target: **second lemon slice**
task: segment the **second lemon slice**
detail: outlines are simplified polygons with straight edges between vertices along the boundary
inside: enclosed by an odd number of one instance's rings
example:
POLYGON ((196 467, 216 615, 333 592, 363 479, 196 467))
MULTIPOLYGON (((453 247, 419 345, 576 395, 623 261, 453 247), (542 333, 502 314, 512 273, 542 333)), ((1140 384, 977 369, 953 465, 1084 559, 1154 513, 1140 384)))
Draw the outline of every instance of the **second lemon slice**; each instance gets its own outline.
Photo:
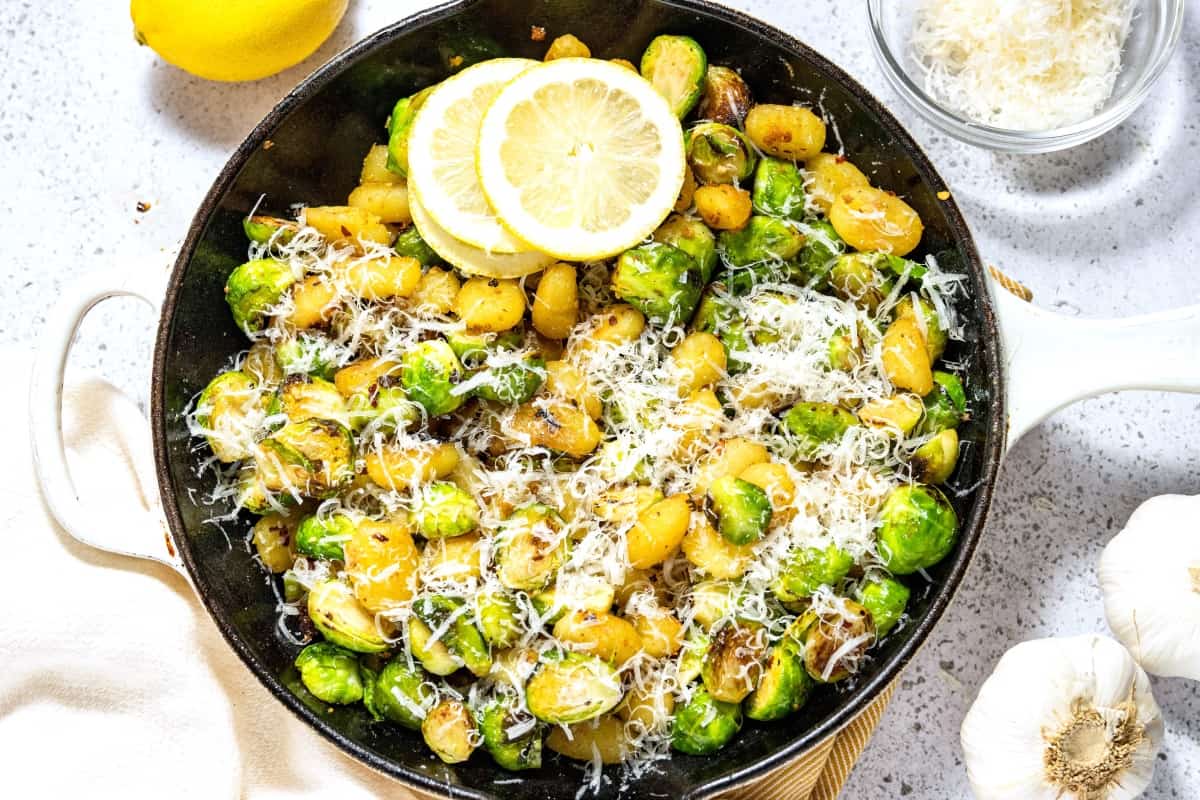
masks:
POLYGON ((478 170, 484 193, 506 228, 539 250, 566 260, 583 261, 610 257, 640 243, 664 220, 676 201, 684 179, 685 158, 681 125, 669 105, 648 81, 624 67, 594 59, 568 58, 550 62, 517 75, 496 97, 484 117, 479 134, 478 170))
POLYGON ((498 92, 516 76, 540 63, 527 59, 503 58, 485 61, 468 68, 439 84, 426 98, 413 124, 408 141, 409 157, 408 183, 411 190, 434 221, 454 238, 488 252, 507 254, 529 251, 531 247, 514 236, 499 223, 480 188, 476 170, 477 141, 482 117, 498 92))

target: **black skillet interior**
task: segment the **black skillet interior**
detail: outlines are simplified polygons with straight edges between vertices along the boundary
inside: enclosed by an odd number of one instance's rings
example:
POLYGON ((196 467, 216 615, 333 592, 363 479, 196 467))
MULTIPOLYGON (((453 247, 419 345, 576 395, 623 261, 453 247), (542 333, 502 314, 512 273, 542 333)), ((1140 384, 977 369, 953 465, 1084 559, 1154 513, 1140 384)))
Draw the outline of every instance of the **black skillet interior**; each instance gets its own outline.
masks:
MULTIPOLYGON (((936 198, 945 186, 913 142, 886 110, 846 75, 793 39, 751 18, 707 3, 652 0, 470 0, 430 11, 375 35, 338 57, 289 95, 236 152, 198 213, 178 261, 159 331, 154 390, 157 456, 164 504, 176 539, 199 592, 230 643, 274 695, 325 736, 365 763, 419 787, 473 797, 574 798, 581 772, 576 767, 551 755, 542 769, 521 774, 519 783, 480 752, 465 764, 447 768, 427 751, 418 734, 370 720, 362 707, 330 709, 304 693, 290 667, 297 649, 278 634, 275 593, 243 542, 249 518, 222 531, 205 521, 214 509, 192 502, 211 488, 211 478, 196 474, 200 457, 180 415, 188 402, 247 343, 233 324, 221 292, 226 276, 247 257, 240 221, 262 197, 261 211, 287 215, 292 204, 341 204, 355 183, 366 148, 384 138, 383 123, 395 99, 447 76, 458 55, 469 61, 498 54, 541 58, 547 43, 531 41, 531 26, 544 26, 548 39, 567 32, 578 34, 599 57, 637 60, 649 39, 662 32, 691 34, 703 45, 712 63, 735 66, 761 101, 816 104, 837 123, 830 147, 840 144, 876 184, 904 195, 927 224, 922 252, 938 254, 944 267, 968 274, 966 295, 958 302, 967 340, 952 346, 947 359, 962 363, 972 394, 973 419, 961 430, 966 445, 953 486, 971 488, 955 499, 963 525, 957 552, 929 573, 933 582, 914 581, 913 621, 883 644, 853 690, 820 690, 800 713, 781 724, 751 724, 723 751, 706 758, 675 756, 659 772, 626 787, 625 797, 699 797, 754 777, 822 739, 864 707, 912 656, 956 588, 981 530, 1002 445, 1002 408, 995 333, 977 254, 955 205, 936 198)), ((619 780, 605 786, 602 796, 615 796, 619 780)))

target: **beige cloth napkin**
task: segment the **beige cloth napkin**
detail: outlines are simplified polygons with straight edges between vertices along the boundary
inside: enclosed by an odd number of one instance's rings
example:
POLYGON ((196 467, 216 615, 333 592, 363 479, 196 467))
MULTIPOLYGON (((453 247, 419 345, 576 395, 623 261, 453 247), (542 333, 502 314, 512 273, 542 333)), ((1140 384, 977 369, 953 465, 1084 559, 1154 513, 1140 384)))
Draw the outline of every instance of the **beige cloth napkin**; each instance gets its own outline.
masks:
MULTIPOLYGON (((77 543, 50 519, 34 482, 26 428, 30 362, 26 354, 0 350, 0 371, 17 390, 0 393, 0 438, 7 446, 0 464, 0 530, 4 530, 3 575, 0 585, 0 749, 7 797, 165 798, 412 798, 414 793, 347 758, 292 716, 251 676, 223 640, 185 580, 161 565, 103 553, 77 543)), ((71 386, 64 399, 65 434, 77 489, 100 525, 125 525, 157 535, 150 500, 154 488, 138 478, 146 442, 146 423, 135 405, 109 383, 93 378, 71 386)), ((837 792, 882 713, 883 703, 801 761, 730 797, 830 800, 837 792)))

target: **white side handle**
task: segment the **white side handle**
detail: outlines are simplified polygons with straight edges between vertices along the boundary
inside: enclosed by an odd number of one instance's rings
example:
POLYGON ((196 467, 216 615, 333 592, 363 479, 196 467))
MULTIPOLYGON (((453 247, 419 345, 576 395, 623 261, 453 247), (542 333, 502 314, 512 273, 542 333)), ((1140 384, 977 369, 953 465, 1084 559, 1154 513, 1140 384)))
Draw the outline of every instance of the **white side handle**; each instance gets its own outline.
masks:
POLYGON ((1200 393, 1200 305, 1117 319, 1078 319, 1052 313, 1033 305, 1028 290, 992 267, 992 289, 1002 341, 1008 394, 1008 446, 1056 411, 1076 401, 1114 391, 1136 389, 1200 393))
MULTIPOLYGON (((144 499, 150 510, 146 523, 130 531, 129 526, 110 523, 113 516, 101 508, 88 508, 81 502, 68 466, 64 438, 62 399, 67 358, 82 319, 99 303, 111 297, 126 296, 139 298, 159 312, 168 270, 160 263, 124 274, 102 272, 72 280, 48 318, 35 364, 30 390, 30 431, 35 473, 48 508, 60 525, 79 542, 102 550, 161 562, 187 576, 162 517, 156 490, 146 492, 144 499)), ((130 457, 144 486, 154 487, 152 445, 147 421, 131 449, 130 457)))

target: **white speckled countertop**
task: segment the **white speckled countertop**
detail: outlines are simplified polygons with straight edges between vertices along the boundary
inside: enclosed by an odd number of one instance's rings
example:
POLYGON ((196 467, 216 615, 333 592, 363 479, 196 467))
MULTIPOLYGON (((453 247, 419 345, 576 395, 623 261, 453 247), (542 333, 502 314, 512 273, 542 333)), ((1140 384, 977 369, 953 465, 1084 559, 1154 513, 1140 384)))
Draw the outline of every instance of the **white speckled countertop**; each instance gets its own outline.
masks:
MULTIPOLYGON (((124 4, 47 0, 5 0, 0 6, 0 198, 0 344, 34 348, 47 304, 72 276, 157 254, 169 261, 209 183, 238 142, 288 89, 338 48, 430 2, 354 0, 346 22, 314 58, 279 76, 246 86, 209 83, 181 73, 134 44, 124 4)), ((1106 630, 1093 568, 1103 545, 1141 501, 1157 493, 1200 493, 1200 397, 1128 392, 1089 401, 1058 414, 1015 446, 1005 463, 985 539, 955 602, 912 665, 844 794, 845 798, 970 798, 958 742, 959 723, 976 690, 1004 650, 1025 638, 1106 630)), ((1131 121, 1089 145, 1059 155, 1002 156, 960 145, 924 124, 888 89, 869 51, 863 4, 740 0, 732 3, 810 42, 875 92, 906 122, 955 191, 986 258, 1028 283, 1042 305, 1080 316, 1113 316, 1200 302, 1196 265, 1200 231, 1200 8, 1190 7, 1182 46, 1151 97, 1131 121)), ((87 320, 72 365, 100 369, 129 390, 145 394, 152 334, 150 313, 133 301, 115 301, 87 320)), ((1149 798, 1200 797, 1200 683, 1156 679, 1155 692, 1166 717, 1167 738, 1149 798)))

